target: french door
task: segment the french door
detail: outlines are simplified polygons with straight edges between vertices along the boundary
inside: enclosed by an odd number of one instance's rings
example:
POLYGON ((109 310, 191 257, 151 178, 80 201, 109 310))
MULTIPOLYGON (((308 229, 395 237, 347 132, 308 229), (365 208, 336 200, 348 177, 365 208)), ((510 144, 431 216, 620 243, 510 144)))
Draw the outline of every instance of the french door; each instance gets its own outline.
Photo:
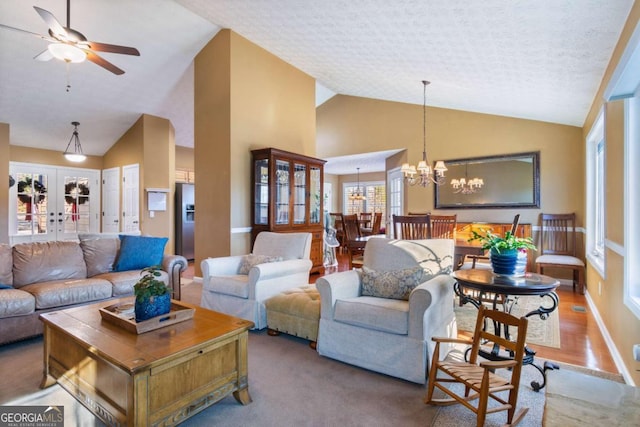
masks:
POLYGON ((98 232, 100 225, 99 211, 100 205, 100 187, 99 182, 100 174, 98 170, 70 168, 12 162, 10 162, 10 175, 15 179, 15 183, 9 190, 9 233, 12 244, 33 241, 75 240, 78 233, 89 232, 98 232))

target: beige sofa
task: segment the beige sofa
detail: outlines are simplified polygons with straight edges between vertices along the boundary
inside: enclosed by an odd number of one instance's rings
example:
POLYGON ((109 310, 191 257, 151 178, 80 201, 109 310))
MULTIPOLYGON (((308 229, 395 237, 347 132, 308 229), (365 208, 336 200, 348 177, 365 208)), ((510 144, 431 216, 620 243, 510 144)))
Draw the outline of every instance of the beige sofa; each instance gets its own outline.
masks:
MULTIPOLYGON (((0 344, 7 343, 42 334, 42 325, 38 317, 40 313, 89 303, 107 299, 133 295, 133 287, 139 278, 141 270, 113 271, 114 263, 119 255, 120 241, 117 235, 85 235, 78 241, 33 242, 11 246, 0 243, 0 283, 12 287, 0 290, 0 344)), ((180 273, 187 268, 187 260, 182 256, 164 255, 162 261, 163 274, 161 279, 176 293, 180 283, 180 273)))

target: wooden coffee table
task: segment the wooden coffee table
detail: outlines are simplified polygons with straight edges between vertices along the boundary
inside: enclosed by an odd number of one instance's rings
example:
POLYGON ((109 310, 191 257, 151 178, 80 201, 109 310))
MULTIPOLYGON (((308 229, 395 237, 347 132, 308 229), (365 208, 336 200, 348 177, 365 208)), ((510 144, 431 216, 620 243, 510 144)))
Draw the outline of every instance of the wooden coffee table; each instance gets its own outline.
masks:
MULTIPOLYGON (((247 351, 248 331, 253 326, 251 322, 181 302, 196 309, 192 319, 141 334, 134 334, 102 319, 98 309, 116 303, 111 300, 100 303, 43 314, 39 317, 44 323, 44 376, 41 387, 46 387, 58 383, 99 418, 109 425, 150 426, 175 425, 231 394, 241 403, 245 405, 251 402, 248 387, 247 351)), ((120 301, 132 303, 132 297, 120 301)))

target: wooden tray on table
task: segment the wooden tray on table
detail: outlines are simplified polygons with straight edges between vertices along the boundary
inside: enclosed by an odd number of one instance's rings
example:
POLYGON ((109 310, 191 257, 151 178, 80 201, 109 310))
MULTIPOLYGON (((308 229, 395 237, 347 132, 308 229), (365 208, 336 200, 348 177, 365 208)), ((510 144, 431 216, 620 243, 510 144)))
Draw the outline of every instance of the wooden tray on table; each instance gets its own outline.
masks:
POLYGON ((171 300, 171 305, 169 313, 151 318, 140 322, 136 322, 133 310, 133 300, 121 301, 115 304, 99 309, 102 319, 123 328, 132 333, 140 334, 194 318, 195 309, 187 306, 175 300, 171 300))

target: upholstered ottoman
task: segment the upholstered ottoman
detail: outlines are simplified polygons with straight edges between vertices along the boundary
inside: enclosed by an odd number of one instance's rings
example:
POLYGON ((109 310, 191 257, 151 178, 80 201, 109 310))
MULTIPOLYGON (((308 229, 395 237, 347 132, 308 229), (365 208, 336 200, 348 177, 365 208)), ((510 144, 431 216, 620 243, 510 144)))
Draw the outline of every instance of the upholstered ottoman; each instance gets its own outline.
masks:
POLYGON ((265 301, 268 331, 269 335, 279 335, 280 332, 300 337, 311 341, 310 346, 315 350, 318 330, 320 311, 320 297, 315 285, 310 285, 289 289, 265 301))

